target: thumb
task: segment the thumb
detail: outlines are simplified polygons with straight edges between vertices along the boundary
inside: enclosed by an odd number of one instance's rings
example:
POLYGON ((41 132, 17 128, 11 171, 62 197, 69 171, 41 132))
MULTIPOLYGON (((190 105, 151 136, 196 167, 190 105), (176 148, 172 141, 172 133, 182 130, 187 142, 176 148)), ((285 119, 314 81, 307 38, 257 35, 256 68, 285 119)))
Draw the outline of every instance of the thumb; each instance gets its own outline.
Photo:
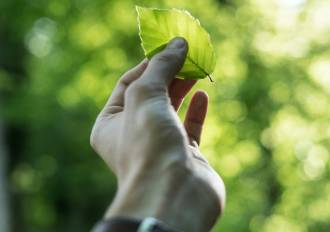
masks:
POLYGON ((161 52, 154 56, 149 62, 148 66, 141 77, 141 81, 143 81, 167 87, 170 83, 175 77, 175 75, 179 72, 183 65, 187 54, 188 49, 188 45, 185 39, 181 38, 182 37, 177 37, 170 41, 166 48, 161 52))

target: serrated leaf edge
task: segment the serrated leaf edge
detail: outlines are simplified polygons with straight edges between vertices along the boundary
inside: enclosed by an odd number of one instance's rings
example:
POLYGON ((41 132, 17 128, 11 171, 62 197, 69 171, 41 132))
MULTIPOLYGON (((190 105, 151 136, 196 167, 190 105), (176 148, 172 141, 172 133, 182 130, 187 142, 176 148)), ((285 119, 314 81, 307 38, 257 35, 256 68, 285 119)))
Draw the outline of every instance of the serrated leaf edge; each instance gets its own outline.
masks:
MULTIPOLYGON (((204 30, 206 31, 207 35, 207 41, 210 46, 212 49, 212 50, 214 54, 214 50, 209 33, 201 26, 199 19, 198 19, 193 16, 192 16, 190 12, 184 9, 173 8, 171 9, 163 9, 152 7, 144 7, 136 5, 135 8, 136 8, 137 16, 138 27, 139 33, 138 32, 139 35, 141 47, 143 48, 144 54, 146 57, 148 54, 143 44, 143 40, 141 32, 142 31, 141 28, 140 17, 138 8, 143 8, 152 10, 165 11, 169 11, 173 10, 178 12, 180 13, 184 13, 187 15, 194 21, 204 30)), ((192 63, 209 78, 212 83, 213 81, 211 77, 211 73, 206 72, 203 68, 194 61, 191 57, 187 56, 186 59, 187 59, 192 63)), ((172 39, 174 38, 171 38, 168 42, 172 39)))

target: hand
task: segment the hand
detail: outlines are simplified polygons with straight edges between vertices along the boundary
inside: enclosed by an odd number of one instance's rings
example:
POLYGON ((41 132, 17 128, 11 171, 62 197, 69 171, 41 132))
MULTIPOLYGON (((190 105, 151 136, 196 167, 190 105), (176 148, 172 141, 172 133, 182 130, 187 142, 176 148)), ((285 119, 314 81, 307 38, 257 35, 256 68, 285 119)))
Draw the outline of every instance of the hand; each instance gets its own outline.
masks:
POLYGON ((184 98, 196 81, 173 79, 182 67, 187 51, 187 44, 183 39, 177 38, 170 42, 166 49, 152 58, 149 62, 146 60, 122 76, 105 106, 97 118, 91 134, 91 145, 118 177, 118 192, 105 217, 124 216, 143 218, 149 216, 155 217, 175 228, 185 231, 207 231, 214 225, 224 206, 225 194, 224 186, 221 179, 208 163, 199 150, 198 146, 207 109, 208 98, 205 92, 199 91, 194 95, 190 103, 184 124, 181 123, 176 112, 179 108, 184 98))

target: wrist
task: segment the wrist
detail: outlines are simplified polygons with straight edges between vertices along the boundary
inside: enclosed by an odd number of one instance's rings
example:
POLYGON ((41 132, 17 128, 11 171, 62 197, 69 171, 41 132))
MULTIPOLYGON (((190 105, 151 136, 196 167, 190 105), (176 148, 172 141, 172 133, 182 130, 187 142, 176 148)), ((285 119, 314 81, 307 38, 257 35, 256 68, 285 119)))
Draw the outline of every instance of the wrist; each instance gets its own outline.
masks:
POLYGON ((137 175, 119 184, 119 189, 111 207, 106 214, 106 218, 121 216, 130 217, 140 219, 147 217, 154 217, 162 221, 175 229, 186 231, 209 231, 220 214, 220 206, 218 198, 216 194, 210 186, 204 181, 196 176, 186 163, 178 162, 169 167, 165 170, 155 175, 151 173, 141 176, 137 175))

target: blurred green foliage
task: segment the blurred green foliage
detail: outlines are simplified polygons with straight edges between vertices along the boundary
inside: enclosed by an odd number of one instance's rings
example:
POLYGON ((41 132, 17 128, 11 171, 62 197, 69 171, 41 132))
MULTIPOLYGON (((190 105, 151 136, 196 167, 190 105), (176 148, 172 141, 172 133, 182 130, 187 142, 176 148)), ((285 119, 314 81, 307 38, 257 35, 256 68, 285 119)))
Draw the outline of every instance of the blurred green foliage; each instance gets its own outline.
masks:
POLYGON ((216 82, 200 81, 196 88, 204 88, 210 95, 210 106, 203 137, 202 150, 213 165, 224 178, 228 195, 226 212, 213 231, 293 232, 330 231, 330 164, 329 159, 330 137, 330 2, 326 0, 274 0, 270 1, 254 0, 192 0, 122 1, 52 0, 44 1, 22 0, 0 0, 0 74, 1 118, 5 123, 10 158, 8 174, 13 231, 88 231, 102 215, 115 193, 116 181, 101 160, 94 154, 89 145, 89 133, 95 117, 105 102, 120 75, 143 58, 137 31, 135 5, 185 8, 198 18, 211 35, 217 55, 217 66, 214 75, 216 82))

